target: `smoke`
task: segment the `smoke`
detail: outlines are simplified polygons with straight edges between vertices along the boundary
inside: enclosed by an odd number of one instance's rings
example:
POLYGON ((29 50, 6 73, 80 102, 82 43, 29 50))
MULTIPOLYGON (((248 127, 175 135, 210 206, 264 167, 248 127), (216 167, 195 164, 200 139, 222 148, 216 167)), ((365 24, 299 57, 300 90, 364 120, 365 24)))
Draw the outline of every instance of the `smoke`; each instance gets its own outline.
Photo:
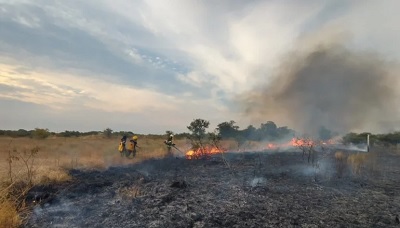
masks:
POLYGON ((245 114, 256 121, 262 121, 271 120, 286 124, 290 127, 307 134, 315 136, 324 128, 340 133, 365 130, 383 131, 392 130, 393 123, 398 121, 398 95, 396 91, 398 87, 398 80, 393 71, 392 65, 372 53, 351 51, 343 45, 336 43, 313 45, 306 51, 297 51, 290 53, 283 63, 277 70, 270 81, 262 83, 262 86, 244 94, 241 101, 245 109, 245 114))

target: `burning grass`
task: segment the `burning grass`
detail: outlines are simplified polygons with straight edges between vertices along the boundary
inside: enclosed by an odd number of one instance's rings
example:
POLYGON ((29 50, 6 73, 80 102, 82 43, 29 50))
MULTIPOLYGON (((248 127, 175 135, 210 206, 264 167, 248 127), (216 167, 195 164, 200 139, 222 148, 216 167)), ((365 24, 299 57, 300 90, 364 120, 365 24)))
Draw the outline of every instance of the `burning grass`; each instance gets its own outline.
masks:
MULTIPOLYGON (((118 138, 110 139, 87 137, 88 138, 51 138, 44 140, 38 140, 26 138, 21 138, 12 140, 8 138, 0 138, 0 145, 3 149, 0 153, 0 172, 1 192, 3 196, 0 200, 0 227, 16 227, 22 224, 25 220, 28 204, 23 200, 29 190, 38 186, 50 186, 73 181, 75 177, 70 177, 70 171, 75 169, 86 170, 104 170, 112 166, 126 165, 135 163, 139 163, 152 158, 160 158, 165 156, 167 152, 162 139, 148 138, 144 137, 139 139, 139 149, 135 158, 122 158, 117 150, 118 138), (11 153, 18 152, 13 155, 23 156, 23 151, 29 151, 35 147, 40 148, 32 163, 31 172, 31 185, 29 185, 28 171, 25 163, 21 160, 13 160, 11 177, 10 175, 8 159, 11 153)), ((337 151, 333 157, 337 168, 338 176, 345 177, 346 171, 355 176, 359 176, 382 167, 376 162, 379 151, 368 153, 358 153, 343 151, 337 151)), ((273 144, 266 142, 249 142, 239 145, 233 140, 221 141, 221 147, 229 151, 257 150, 265 152, 268 147, 278 150, 283 144, 287 146, 288 142, 280 144, 273 144)), ((208 157, 226 151, 215 147, 206 147, 196 150, 189 150, 190 142, 183 140, 176 140, 177 148, 188 152, 182 153, 175 151, 177 155, 192 160, 203 156, 208 157)), ((145 178, 145 183, 140 182, 118 188, 118 194, 125 199, 141 199, 149 192, 149 180, 145 178)), ((225 166, 236 175, 242 171, 241 163, 232 164, 223 155, 225 166), (230 169, 233 164, 234 168, 230 169)), ((301 159, 300 147, 305 144, 298 140, 293 140, 288 143, 296 150, 295 154, 301 159)), ((279 160, 273 161, 268 161, 269 166, 274 165, 274 169, 280 169, 280 165, 284 164, 288 161, 279 160)), ((253 187, 257 187, 260 181, 268 178, 255 177, 250 181, 253 187)), ((398 150, 393 150, 390 156, 398 156, 398 150)), ((110 182, 105 183, 106 187, 113 183, 111 175, 110 182)), ((85 191, 93 188, 84 186, 85 191)), ((235 190, 235 194, 239 195, 240 191, 235 190)), ((261 171, 251 170, 255 174, 261 171)), ((246 153, 240 156, 246 157, 246 153)), ((197 164, 198 162, 187 162, 197 164)), ((126 175, 133 175, 128 172, 126 175)), ((257 167, 262 167, 260 163, 257 167)), ((222 168, 220 172, 225 172, 222 168)), ((94 186, 99 185, 95 182, 94 186)))
MULTIPOLYGON (((0 227, 17 227, 21 225, 24 219, 19 213, 26 211, 26 205, 24 199, 28 191, 36 186, 47 185, 66 182, 72 180, 68 170, 75 169, 103 169, 117 165, 125 165, 142 161, 151 158, 164 156, 166 152, 165 147, 161 140, 144 137, 139 140, 140 149, 139 149, 136 157, 132 159, 121 157, 117 150, 118 138, 110 139, 91 137, 69 138, 49 138, 44 140, 40 140, 28 138, 16 138, 16 139, 0 137, 0 167, 0 191, 2 195, 0 199, 0 227), (37 153, 29 159, 29 153, 33 148, 37 148, 37 153)), ((182 140, 176 142, 178 146, 183 147, 188 143, 182 140)))
POLYGON ((207 147, 203 147, 196 149, 187 151, 185 155, 186 159, 190 159, 189 160, 193 159, 208 158, 213 155, 215 154, 219 154, 224 152, 227 151, 214 146, 205 146, 207 147))

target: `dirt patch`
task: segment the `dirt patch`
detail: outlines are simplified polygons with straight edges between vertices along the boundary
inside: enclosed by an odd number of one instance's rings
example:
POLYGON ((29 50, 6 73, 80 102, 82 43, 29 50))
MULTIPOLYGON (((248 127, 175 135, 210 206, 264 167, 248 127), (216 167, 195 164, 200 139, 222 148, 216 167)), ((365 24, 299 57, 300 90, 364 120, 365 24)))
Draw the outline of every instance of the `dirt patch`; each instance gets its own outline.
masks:
POLYGON ((73 170, 70 174, 74 180, 67 186, 53 187, 52 199, 35 206, 26 227, 400 227, 395 218, 400 214, 400 174, 398 166, 400 160, 399 156, 388 157, 383 154, 377 157, 378 161, 386 164, 384 171, 370 173, 366 170, 361 170, 361 174, 352 174, 350 169, 338 178, 335 167, 335 153, 325 155, 316 168, 304 161, 300 153, 293 152, 285 153, 256 153, 226 154, 223 161, 222 156, 216 156, 208 160, 186 160, 182 158, 167 158, 159 160, 149 160, 138 164, 121 167, 112 167, 104 171, 85 171, 73 170))

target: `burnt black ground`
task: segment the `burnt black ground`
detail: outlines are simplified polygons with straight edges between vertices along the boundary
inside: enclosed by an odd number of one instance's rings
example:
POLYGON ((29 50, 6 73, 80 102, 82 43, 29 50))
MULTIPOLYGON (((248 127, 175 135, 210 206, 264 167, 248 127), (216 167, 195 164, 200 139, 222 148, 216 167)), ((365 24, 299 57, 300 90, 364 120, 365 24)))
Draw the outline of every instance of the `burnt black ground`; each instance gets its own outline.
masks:
POLYGON ((207 160, 186 160, 182 158, 168 158, 157 160, 149 160, 142 163, 123 167, 113 167, 103 171, 87 171, 71 170, 74 179, 71 183, 43 188, 34 189, 31 195, 48 197, 39 205, 35 206, 25 227, 400 227, 395 218, 400 214, 400 156, 384 154, 378 156, 380 170, 370 171, 363 169, 361 175, 352 175, 348 169, 342 178, 337 177, 332 154, 327 154, 319 159, 319 169, 315 168, 302 158, 301 153, 295 152, 285 153, 259 153, 225 154, 227 164, 219 155, 207 160))

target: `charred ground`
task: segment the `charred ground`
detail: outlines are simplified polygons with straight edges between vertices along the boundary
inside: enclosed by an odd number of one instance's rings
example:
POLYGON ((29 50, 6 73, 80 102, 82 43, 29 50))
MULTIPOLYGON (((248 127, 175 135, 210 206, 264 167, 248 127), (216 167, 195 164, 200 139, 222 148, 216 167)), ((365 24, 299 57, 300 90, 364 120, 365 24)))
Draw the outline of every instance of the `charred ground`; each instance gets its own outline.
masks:
POLYGON ((218 155, 207 160, 187 160, 183 158, 170 158, 149 160, 141 163, 122 167, 112 167, 104 171, 93 171, 72 170, 73 181, 62 185, 38 186, 30 192, 30 200, 42 201, 35 206, 26 227, 399 227, 396 217, 400 212, 400 156, 389 153, 379 153, 376 158, 375 170, 363 169, 355 176, 347 166, 341 178, 337 176, 336 161, 333 152, 321 153, 317 167, 309 164, 299 152, 269 153, 228 153, 223 156, 218 155))

